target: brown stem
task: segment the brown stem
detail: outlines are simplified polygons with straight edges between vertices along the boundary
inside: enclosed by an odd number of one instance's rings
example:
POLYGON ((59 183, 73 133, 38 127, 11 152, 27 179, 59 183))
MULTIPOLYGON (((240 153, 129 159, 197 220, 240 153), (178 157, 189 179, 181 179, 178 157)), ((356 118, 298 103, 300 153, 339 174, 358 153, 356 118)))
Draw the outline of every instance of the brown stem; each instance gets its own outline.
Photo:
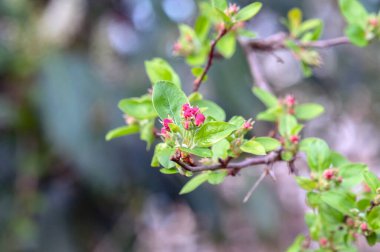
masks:
POLYGON ((198 91, 201 84, 209 70, 213 62, 214 57, 218 54, 215 53, 215 49, 217 44, 223 36, 227 34, 228 30, 229 29, 223 28, 225 29, 221 30, 216 38, 216 39, 211 42, 210 51, 209 51, 207 63, 201 75, 194 81, 193 86, 193 92, 197 92, 198 91))
POLYGON ((280 156, 281 151, 279 150, 280 151, 275 151, 263 156, 246 158, 245 160, 238 162, 232 162, 225 165, 220 163, 215 164, 211 165, 204 165, 192 166, 187 164, 183 162, 178 158, 174 156, 170 159, 179 165, 184 169, 193 172, 210 171, 224 169, 240 169, 255 165, 266 164, 270 164, 275 162, 281 160, 281 154, 280 156))

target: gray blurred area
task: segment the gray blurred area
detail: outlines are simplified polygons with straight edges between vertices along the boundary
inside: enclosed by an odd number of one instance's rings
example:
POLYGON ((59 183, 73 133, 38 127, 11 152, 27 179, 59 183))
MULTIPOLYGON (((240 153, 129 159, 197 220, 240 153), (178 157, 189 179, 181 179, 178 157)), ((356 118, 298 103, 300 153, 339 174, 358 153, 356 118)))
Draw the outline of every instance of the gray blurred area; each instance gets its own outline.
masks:
MULTIPOLYGON (((144 61, 158 56, 167 59, 179 74, 186 92, 190 92, 193 79, 190 70, 181 59, 172 56, 171 49, 178 35, 177 22, 192 24, 197 12, 196 0, 0 0, 0 251, 80 251, 111 252, 126 251, 157 252, 229 251, 282 252, 291 244, 296 235, 307 231, 303 219, 304 207, 304 192, 298 188, 284 165, 276 165, 277 182, 266 179, 246 204, 242 204, 243 197, 259 176, 262 167, 248 169, 239 176, 227 178, 224 184, 217 186, 204 185, 189 195, 179 196, 178 192, 187 179, 174 175, 164 175, 150 165, 151 152, 137 136, 124 137, 108 142, 103 139, 107 131, 124 123, 121 113, 116 104, 121 98, 139 96, 146 92, 150 85, 144 69, 144 61)), ((308 125, 303 135, 324 137, 332 148, 345 154, 351 161, 367 162, 372 170, 379 171, 380 147, 380 42, 363 49, 345 46, 322 51, 324 62, 311 78, 303 79, 299 66, 288 52, 277 52, 286 63, 280 64, 273 55, 259 55, 268 80, 280 96, 291 92, 302 102, 317 102, 326 106, 326 113, 308 125)), ((243 53, 240 47, 232 59, 215 63, 206 84, 201 88, 207 98, 214 100, 225 108, 228 116, 238 114, 252 118, 265 107, 251 93, 252 79, 243 53)), ((334 0, 263 0, 264 10, 247 25, 263 38, 283 29, 279 21, 291 7, 300 7, 307 18, 318 17, 326 22, 324 37, 330 38, 342 35, 344 24, 334 0)), ((271 125, 257 121, 255 128, 255 134, 266 134, 271 125)), ((365 0, 364 5, 374 12, 380 9, 380 0, 365 0)), ((380 251, 379 247, 371 249, 360 241, 362 251, 380 251)), ((235 1, 243 6, 252 1, 235 1)), ((301 160, 298 167, 305 167, 301 160)))

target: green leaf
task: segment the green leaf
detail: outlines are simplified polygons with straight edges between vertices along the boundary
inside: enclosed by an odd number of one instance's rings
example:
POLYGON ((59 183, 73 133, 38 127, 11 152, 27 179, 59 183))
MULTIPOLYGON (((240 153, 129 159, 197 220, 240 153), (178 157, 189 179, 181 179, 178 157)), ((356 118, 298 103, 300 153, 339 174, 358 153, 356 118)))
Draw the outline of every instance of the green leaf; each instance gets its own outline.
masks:
POLYGON ((235 35, 233 32, 229 32, 220 39, 216 46, 217 49, 220 54, 222 54, 223 57, 228 59, 232 57, 235 52, 236 48, 236 40, 235 35))
POLYGON ((335 167, 339 167, 349 163, 349 161, 342 155, 336 152, 332 151, 331 153, 331 157, 332 165, 335 167))
POLYGON ((315 189, 316 188, 318 184, 317 182, 307 178, 303 177, 296 177, 296 181, 298 185, 302 188, 307 191, 311 191, 315 189))
POLYGON ((227 171, 215 171, 210 173, 208 179, 208 183, 213 184, 211 185, 216 185, 222 183, 227 175, 228 174, 227 171))
POLYGON ((174 155, 175 151, 175 149, 170 147, 165 144, 162 144, 158 149, 156 147, 155 151, 155 154, 159 163, 165 168, 171 168, 175 166, 175 163, 169 159, 174 155))
POLYGON ((238 21, 245 21, 250 19, 254 17, 260 10, 262 6, 262 3, 258 2, 255 2, 248 5, 243 8, 237 13, 235 18, 237 22, 238 21))
POLYGON ((345 215, 351 215, 353 214, 349 211, 354 208, 355 208, 355 200, 352 196, 345 192, 341 191, 326 191, 328 192, 323 192, 321 195, 321 200, 333 208, 345 215))
POLYGON ((297 105, 295 108, 295 115, 298 119, 303 120, 310 120, 321 115, 324 111, 324 109, 322 105, 311 103, 307 103, 305 104, 297 105))
POLYGON ((262 89, 255 87, 253 87, 252 91, 257 98, 263 103, 264 103, 266 107, 271 108, 278 106, 278 100, 275 96, 268 92, 262 89))
POLYGON ((292 134, 292 129, 298 125, 297 122, 297 121, 294 116, 288 114, 281 116, 279 123, 279 132, 281 136, 291 136, 292 134))
POLYGON ((286 251, 287 252, 297 252, 302 251, 303 243, 305 239, 306 238, 302 235, 298 235, 293 243, 286 251))
POLYGON ((363 173, 364 180, 366 184, 370 187, 372 192, 376 192, 376 189, 380 187, 380 181, 378 177, 373 173, 369 171, 367 171, 363 173))
POLYGON ((279 117, 282 111, 282 108, 279 106, 275 107, 269 108, 268 109, 264 111, 259 113, 256 117, 257 120, 273 122, 276 122, 278 117, 279 117))
POLYGON ((154 167, 159 167, 160 165, 160 163, 158 159, 158 154, 162 149, 166 148, 166 144, 164 143, 160 143, 155 146, 155 147, 153 156, 151 162, 151 166, 154 167))
POLYGON ((214 8, 218 8, 220 10, 224 11, 227 7, 227 1, 225 0, 211 0, 211 3, 214 8))
POLYGON ((366 235, 366 238, 368 245, 373 246, 376 244, 377 240, 377 234, 374 232, 370 233, 367 237, 366 235))
POLYGON ((236 126, 225 122, 208 122, 203 125, 196 133, 194 139, 195 143, 200 147, 208 147, 213 145, 214 144, 230 135, 231 133, 237 129, 236 126))
POLYGON ((191 192, 201 185, 202 184, 207 181, 209 177, 209 173, 202 173, 194 177, 185 184, 181 190, 179 194, 181 195, 184 194, 191 192))
POLYGON ((281 145, 281 143, 276 139, 269 137, 258 137, 254 139, 255 141, 260 143, 265 149, 266 152, 269 152, 278 149, 281 145))
POLYGON ((129 98, 121 100, 118 104, 119 109, 123 112, 130 116, 140 120, 147 119, 149 119, 157 117, 157 114, 153 106, 152 102, 151 97, 147 96, 144 96, 140 98, 129 98))
POLYGON ((161 81, 163 81, 162 80, 171 82, 180 88, 181 87, 181 83, 178 75, 177 74, 169 64, 164 60, 160 58, 155 58, 149 61, 145 61, 145 66, 147 74, 153 86, 156 82, 161 81))
POLYGON ((368 14, 366 10, 361 3, 357 0, 339 0, 339 3, 340 9, 343 15, 349 24, 359 24, 364 26, 367 19, 368 14))
POLYGON ((312 171, 318 171, 320 172, 330 167, 331 161, 331 159, 330 150, 326 142, 320 139, 316 138, 307 138, 301 141, 300 149, 306 153, 307 157, 307 161, 309 166, 312 171))
POLYGON ((292 8, 288 13, 289 27, 290 33, 296 36, 298 33, 302 20, 302 11, 298 8, 292 8))
POLYGON ((115 138, 121 137, 127 135, 134 134, 139 132, 139 126, 137 125, 127 125, 129 126, 124 126, 116 128, 108 132, 105 138, 108 141, 115 138))
POLYGON ((322 25, 322 21, 319 19, 309 19, 302 23, 300 28, 299 30, 299 34, 301 34, 307 31, 317 28, 322 25))
POLYGON ((254 140, 250 140, 246 142, 239 148, 242 150, 242 151, 256 155, 265 155, 266 153, 265 147, 260 143, 254 140))
POLYGON ((148 151, 151 145, 154 141, 155 137, 154 132, 154 120, 142 120, 144 121, 140 121, 140 139, 146 142, 148 151))
POLYGON ((159 81, 154 85, 153 90, 153 105, 157 113, 162 120, 169 116, 173 119, 175 124, 181 125, 181 113, 182 105, 188 102, 185 93, 172 83, 165 81, 159 81))
POLYGON ((188 153, 198 156, 206 158, 212 157, 213 155, 212 151, 210 149, 206 148, 196 147, 192 149, 187 148, 183 147, 180 147, 180 150, 185 152, 188 153))
POLYGON ((363 180, 363 175, 362 175, 364 171, 368 170, 368 169, 367 165, 358 163, 349 163, 344 165, 339 168, 339 175, 342 176, 343 180, 342 186, 352 187, 362 182, 363 180))
POLYGON ((204 16, 199 16, 196 21, 195 24, 194 30, 196 34, 200 41, 204 41, 207 37, 209 33, 211 26, 211 24, 208 18, 204 16))
POLYGON ((238 128, 242 127, 245 122, 245 119, 241 116, 233 116, 229 121, 229 123, 234 125, 238 128))
POLYGON ((177 169, 175 168, 163 168, 159 170, 161 173, 169 175, 171 174, 175 174, 179 173, 177 169))
MULTIPOLYGON (((191 69, 192 73, 194 76, 195 77, 200 77, 203 73, 204 69, 201 67, 195 67, 191 69)), ((208 78, 208 77, 206 74, 203 78, 203 81, 206 82, 208 78)), ((190 100, 190 97, 189 98, 190 100)))
POLYGON ((220 158, 222 159, 226 159, 228 156, 228 151, 230 148, 230 144, 226 139, 222 139, 222 140, 218 142, 212 146, 213 160, 216 161, 220 158))
POLYGON ((193 104, 193 102, 200 100, 204 99, 203 98, 202 94, 201 94, 198 92, 194 92, 190 95, 189 95, 188 99, 191 104, 193 104))
POLYGON ((366 37, 366 33, 365 29, 358 25, 354 24, 351 24, 353 25, 349 25, 345 30, 345 33, 351 42, 355 45, 359 47, 364 47, 368 45, 368 42, 366 37))
POLYGON ((202 110, 203 114, 207 117, 211 116, 213 118, 218 121, 223 121, 226 119, 226 115, 223 109, 215 103, 211 101, 207 100, 199 100, 192 102, 191 105, 196 106, 197 106, 202 110))
POLYGON ((376 206, 370 211, 367 217, 368 224, 371 229, 375 230, 380 229, 380 207, 378 206, 376 206))

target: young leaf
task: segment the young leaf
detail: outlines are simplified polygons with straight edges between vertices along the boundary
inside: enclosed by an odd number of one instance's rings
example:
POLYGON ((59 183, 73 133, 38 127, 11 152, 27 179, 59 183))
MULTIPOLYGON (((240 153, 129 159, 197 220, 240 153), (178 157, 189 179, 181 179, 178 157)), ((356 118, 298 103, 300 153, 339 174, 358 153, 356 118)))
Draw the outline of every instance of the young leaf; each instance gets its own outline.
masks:
POLYGON ((340 191, 328 191, 321 194, 321 200, 330 206, 337 210, 343 214, 348 215, 353 214, 349 211, 354 208, 355 208, 355 199, 350 195, 344 192, 340 191))
POLYGON ((292 135, 292 129, 298 125, 297 122, 297 121, 294 116, 286 114, 280 118, 279 127, 279 132, 281 136, 288 136, 292 135))
POLYGON ((342 187, 343 186, 352 187, 362 182, 363 180, 363 172, 367 170, 369 170, 368 169, 367 165, 358 163, 349 163, 344 165, 339 168, 339 174, 343 179, 342 187))
POLYGON ((164 174, 170 175, 171 174, 175 174, 179 173, 177 169, 175 168, 161 168, 159 171, 164 174))
POLYGON ((200 147, 208 147, 213 145, 214 144, 230 135, 231 133, 237 129, 234 125, 224 122, 208 122, 203 125, 196 133, 194 139, 195 143, 200 147))
POLYGON ((262 89, 255 87, 253 87, 252 91, 257 98, 269 108, 275 107, 278 106, 278 100, 275 96, 268 92, 262 89))
POLYGON ((262 6, 262 3, 258 2, 255 2, 248 5, 243 8, 237 13, 235 18, 237 22, 238 21, 245 21, 250 19, 254 17, 260 10, 262 6))
POLYGON ((218 8, 220 10, 224 11, 227 7, 227 1, 225 0, 211 0, 212 5, 214 8, 218 8))
POLYGON ((228 33, 220 39, 216 46, 217 49, 220 54, 222 54, 223 57, 227 59, 231 58, 235 52, 236 48, 236 41, 235 34, 231 32, 228 33))
POLYGON ((222 140, 213 145, 211 149, 213 154, 213 160, 216 161, 220 158, 222 159, 226 159, 228 156, 228 151, 230 148, 230 144, 226 139, 222 139, 222 140))
POLYGON ((125 113, 129 116, 133 117, 140 120, 147 119, 149 119, 157 117, 157 114, 153 106, 151 98, 147 96, 143 96, 145 97, 137 98, 132 98, 122 99, 118 104, 119 109, 125 113))
POLYGON ((361 3, 357 0, 339 0, 339 3, 340 9, 343 15, 349 24, 358 24, 365 25, 366 19, 368 15, 367 11, 366 10, 361 3))
POLYGON ((191 192, 201 185, 202 184, 207 181, 209 177, 209 173, 202 173, 194 177, 185 184, 181 190, 179 194, 181 195, 184 194, 191 192))
POLYGON ((181 90, 171 82, 163 81, 159 81, 154 85, 153 90, 153 95, 152 99, 153 101, 153 105, 157 113, 162 120, 169 116, 173 119, 175 124, 181 125, 181 110, 183 104, 187 103, 187 98, 183 91, 181 90))
POLYGON ((188 153, 201 157, 207 158, 212 157, 213 154, 211 150, 207 148, 196 147, 192 149, 187 148, 183 147, 180 147, 180 150, 185 152, 188 153))
POLYGON ((364 180, 366 184, 370 187, 372 192, 376 192, 376 189, 380 187, 380 181, 378 177, 373 173, 369 171, 367 171, 363 173, 364 180))
POLYGON ((380 207, 378 206, 374 208, 373 208, 369 213, 367 217, 368 223, 371 229, 376 230, 380 229, 380 207))
POLYGON ((334 151, 332 151, 331 154, 331 158, 332 164, 334 167, 338 167, 342 166, 346 164, 349 164, 349 161, 342 155, 334 151))
POLYGON ((203 108, 207 109, 203 111, 203 113, 206 117, 210 116, 216 120, 219 121, 223 121, 226 119, 226 115, 224 111, 220 106, 213 102, 208 100, 198 100, 191 103, 193 106, 197 106, 202 110, 203 108))
POLYGON ((324 111, 324 109, 322 105, 311 103, 308 103, 304 104, 296 105, 295 110, 295 115, 298 119, 303 120, 310 120, 321 115, 324 111))
POLYGON ((300 149, 306 153, 307 157, 307 161, 309 166, 311 170, 316 171, 320 171, 320 172, 328 168, 330 168, 329 167, 331 163, 331 159, 330 150, 326 142, 320 139, 316 138, 307 138, 301 141, 300 149))
POLYGON ((177 74, 169 64, 164 60, 160 58, 155 58, 149 61, 145 61, 145 66, 147 74, 153 86, 156 82, 161 81, 163 81, 162 80, 171 82, 180 88, 181 87, 181 83, 178 75, 177 74))
POLYGON ((151 145, 154 141, 155 137, 154 132, 154 120, 142 120, 144 121, 140 121, 140 139, 147 142, 147 149, 148 151, 151 145))
POLYGON ((245 119, 241 116, 233 116, 228 122, 231 124, 235 125, 238 128, 242 127, 245 121, 245 119))
POLYGON ((108 132, 105 138, 108 141, 112 139, 127 135, 134 134, 139 132, 139 126, 137 125, 127 125, 129 126, 124 126, 116 128, 108 132))
POLYGON ((266 152, 269 152, 275 150, 281 146, 281 143, 276 139, 268 137, 258 137, 254 139, 255 141, 260 143, 265 149, 266 152))
POLYGON ((211 24, 208 18, 204 16, 199 16, 196 21, 195 24, 194 30, 196 34, 200 41, 204 41, 207 37, 208 34, 210 30, 211 24))
POLYGON ((208 179, 208 183, 213 184, 211 185, 216 185, 222 183, 227 175, 227 171, 215 171, 210 173, 208 179))
POLYGON ((254 140, 250 140, 246 142, 239 148, 243 151, 247 153, 250 153, 256 155, 265 155, 266 153, 265 147, 260 143, 254 140))
POLYGON ((298 185, 302 188, 307 191, 311 191, 315 189, 316 188, 318 183, 317 182, 307 178, 303 177, 296 177, 296 181, 298 185))
POLYGON ((175 151, 175 149, 170 147, 166 145, 163 146, 158 150, 157 155, 157 159, 160 164, 165 168, 170 168, 175 167, 175 163, 169 159, 174 155, 175 151))
POLYGON ((364 47, 368 45, 368 42, 366 37, 366 33, 365 29, 358 25, 354 24, 351 24, 353 25, 349 25, 345 30, 345 33, 351 42, 355 45, 359 47, 364 47))

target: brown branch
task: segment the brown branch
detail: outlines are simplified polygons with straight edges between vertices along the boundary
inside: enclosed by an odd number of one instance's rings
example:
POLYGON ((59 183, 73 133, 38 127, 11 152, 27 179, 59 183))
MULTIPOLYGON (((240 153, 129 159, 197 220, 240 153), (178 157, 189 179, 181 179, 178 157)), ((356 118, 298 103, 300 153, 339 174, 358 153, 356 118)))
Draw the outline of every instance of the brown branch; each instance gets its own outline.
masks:
POLYGON ((279 151, 274 151, 264 156, 246 158, 245 160, 238 162, 233 162, 225 164, 226 163, 219 163, 211 165, 204 165, 192 166, 183 162, 178 157, 172 156, 171 160, 179 165, 184 169, 188 171, 195 172, 207 171, 211 171, 223 169, 240 169, 256 165, 265 164, 270 164, 281 160, 281 150, 277 150, 279 151))
POLYGON ((227 34, 229 30, 225 28, 222 30, 221 30, 216 38, 216 39, 211 42, 210 51, 209 51, 207 63, 201 75, 194 81, 193 86, 193 92, 197 92, 198 91, 201 84, 209 70, 213 62, 214 57, 218 54, 215 53, 215 49, 217 44, 223 36, 227 34))

